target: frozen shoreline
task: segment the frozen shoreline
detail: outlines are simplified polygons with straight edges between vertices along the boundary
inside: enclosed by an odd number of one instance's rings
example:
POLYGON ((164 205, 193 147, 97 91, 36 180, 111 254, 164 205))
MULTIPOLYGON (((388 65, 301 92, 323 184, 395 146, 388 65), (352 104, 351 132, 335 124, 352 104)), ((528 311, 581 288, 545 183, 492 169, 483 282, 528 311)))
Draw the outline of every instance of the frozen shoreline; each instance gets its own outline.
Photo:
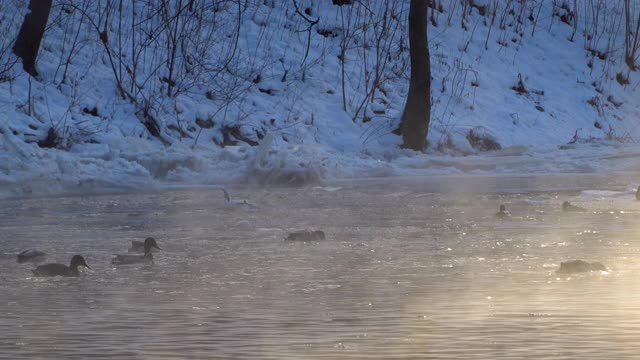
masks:
POLYGON ((132 153, 99 147, 103 150, 101 154, 88 150, 82 152, 41 149, 34 145, 15 143, 18 152, 6 149, 0 155, 0 198, 30 197, 156 191, 169 189, 214 188, 221 186, 302 186, 356 181, 375 182, 379 179, 397 179, 410 182, 421 177, 449 177, 453 178, 533 176, 548 175, 572 176, 591 175, 597 177, 624 176, 629 178, 629 189, 637 185, 635 178, 640 178, 640 146, 609 144, 584 144, 568 150, 526 150, 511 154, 508 150, 469 156, 453 156, 437 154, 417 154, 399 150, 386 152, 394 157, 357 156, 337 153, 317 146, 305 150, 302 146, 270 149, 260 165, 256 165, 257 149, 249 147, 229 147, 215 151, 172 147, 159 151, 132 153))

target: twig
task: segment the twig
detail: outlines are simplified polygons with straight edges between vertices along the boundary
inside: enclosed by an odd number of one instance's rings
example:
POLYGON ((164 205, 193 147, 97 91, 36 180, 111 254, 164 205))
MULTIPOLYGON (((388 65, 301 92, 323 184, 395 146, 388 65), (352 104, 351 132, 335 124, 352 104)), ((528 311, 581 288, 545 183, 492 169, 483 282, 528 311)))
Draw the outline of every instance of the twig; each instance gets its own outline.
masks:
POLYGON ((319 16, 316 20, 312 20, 305 15, 305 14, 300 11, 296 0, 292 0, 293 3, 297 14, 301 16, 304 20, 308 22, 309 24, 308 28, 306 30, 308 33, 307 45, 306 49, 305 54, 301 63, 301 67, 304 64, 308 56, 310 49, 311 35, 311 31, 314 25, 317 25, 320 20, 319 16))

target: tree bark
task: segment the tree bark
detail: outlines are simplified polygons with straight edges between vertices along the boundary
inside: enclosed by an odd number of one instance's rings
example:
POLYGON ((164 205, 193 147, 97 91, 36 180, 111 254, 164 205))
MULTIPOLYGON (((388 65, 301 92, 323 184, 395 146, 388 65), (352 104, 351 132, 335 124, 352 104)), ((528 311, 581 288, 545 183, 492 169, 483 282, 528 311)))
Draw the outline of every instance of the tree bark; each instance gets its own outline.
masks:
POLYGON ((430 97, 431 75, 427 33, 427 0, 411 0, 409 16, 409 32, 411 75, 409 91, 401 122, 401 128, 403 139, 402 147, 420 151, 426 149, 430 117, 431 101, 430 97))
POLYGON ((30 13, 26 15, 13 48, 13 52, 23 60, 23 69, 28 73, 34 77, 38 75, 35 64, 39 48, 46 26, 52 4, 52 0, 31 0, 29 6, 30 13))

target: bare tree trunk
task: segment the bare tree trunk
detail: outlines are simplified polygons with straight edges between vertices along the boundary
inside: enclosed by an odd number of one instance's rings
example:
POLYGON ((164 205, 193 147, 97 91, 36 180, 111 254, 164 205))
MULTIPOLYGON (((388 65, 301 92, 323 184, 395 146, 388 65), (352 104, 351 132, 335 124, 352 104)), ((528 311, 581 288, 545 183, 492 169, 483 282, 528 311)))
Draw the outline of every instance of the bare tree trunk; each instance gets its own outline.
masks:
POLYGON ((409 91, 401 122, 401 128, 403 139, 402 147, 420 151, 425 150, 429 126, 431 105, 430 100, 431 76, 427 32, 427 0, 411 0, 409 16, 409 32, 411 75, 409 91))
POLYGON ((26 15, 12 51, 23 60, 23 67, 25 71, 34 77, 38 75, 35 64, 39 48, 46 26, 52 4, 52 0, 31 0, 29 6, 30 12, 26 15))

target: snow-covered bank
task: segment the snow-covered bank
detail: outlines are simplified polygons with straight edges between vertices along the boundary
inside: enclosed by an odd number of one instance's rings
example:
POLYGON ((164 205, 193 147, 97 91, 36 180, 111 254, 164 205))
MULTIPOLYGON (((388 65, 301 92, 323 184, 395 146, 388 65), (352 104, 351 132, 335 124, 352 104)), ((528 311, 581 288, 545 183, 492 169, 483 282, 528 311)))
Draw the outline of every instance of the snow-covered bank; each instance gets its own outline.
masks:
MULTIPOLYGON (((443 2, 430 12, 429 34, 432 69, 432 121, 427 154, 399 150, 400 138, 391 132, 398 126, 408 85, 408 58, 406 28, 408 1, 369 0, 350 6, 335 6, 330 1, 297 0, 306 18, 319 21, 312 28, 288 1, 247 1, 243 9, 224 1, 214 10, 204 8, 198 21, 211 26, 210 33, 182 22, 194 43, 178 51, 176 76, 167 73, 161 41, 136 48, 143 61, 136 64, 126 50, 137 45, 135 36, 154 29, 155 23, 136 28, 130 14, 111 22, 104 45, 93 25, 104 20, 93 2, 82 3, 59 0, 55 2, 38 61, 39 79, 30 79, 17 65, 5 72, 1 69, 13 56, 8 50, 0 54, 0 197, 152 189, 168 186, 200 186, 235 183, 296 185, 350 178, 447 174, 640 173, 640 129, 637 73, 628 70, 622 59, 621 8, 611 2, 596 14, 569 4, 555 7, 551 2, 474 1, 472 6, 461 9, 458 1, 443 2), (473 141, 473 134, 497 141, 503 150, 482 153, 473 141), (119 95, 115 73, 135 101, 119 95), (150 134, 149 119, 158 125, 158 137, 150 134), (631 83, 622 86, 616 79, 620 73, 631 83), (585 18, 601 20, 595 30, 585 18), (272 137, 269 146, 255 146, 272 137), (206 62, 202 70, 193 64, 206 62)), ((26 0, 1 4, 0 28, 7 34, 0 42, 1 51, 16 34, 27 4, 26 0)))
POLYGON ((233 184, 298 186, 346 179, 446 175, 467 176, 504 174, 509 175, 599 174, 613 176, 617 174, 636 175, 640 180, 640 145, 602 144, 580 145, 570 149, 543 149, 531 150, 524 147, 507 148, 497 152, 466 156, 391 152, 355 156, 318 145, 310 146, 298 145, 285 148, 272 148, 263 163, 256 165, 257 150, 247 145, 226 147, 219 149, 193 149, 177 144, 164 148, 155 146, 145 139, 137 139, 135 143, 127 142, 126 147, 134 150, 126 151, 116 144, 86 144, 74 146, 70 151, 43 149, 15 140, 5 134, 2 139, 4 148, 0 155, 0 198, 23 196, 37 196, 142 191, 153 191, 171 187, 192 188, 233 184))

